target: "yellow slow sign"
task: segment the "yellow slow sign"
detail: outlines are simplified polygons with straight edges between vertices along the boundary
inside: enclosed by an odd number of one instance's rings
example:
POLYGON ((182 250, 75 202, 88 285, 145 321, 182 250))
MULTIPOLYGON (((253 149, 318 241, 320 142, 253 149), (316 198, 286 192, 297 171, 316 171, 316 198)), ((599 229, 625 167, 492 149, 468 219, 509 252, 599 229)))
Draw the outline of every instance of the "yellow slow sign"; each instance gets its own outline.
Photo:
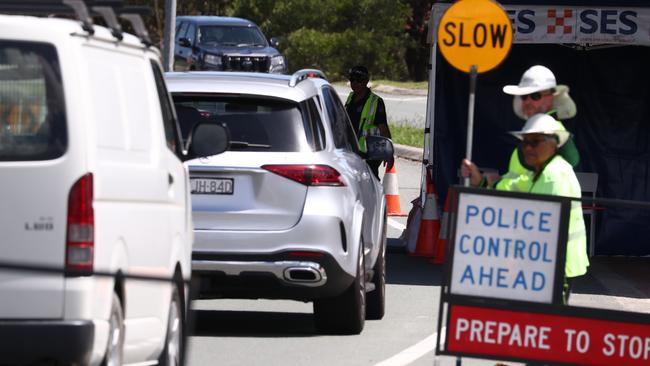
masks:
POLYGON ((496 3, 490 0, 460 0, 451 6, 443 15, 440 22, 437 35, 438 45, 442 54, 451 65, 464 72, 470 72, 471 65, 476 65, 478 73, 489 71, 499 65, 506 57, 511 47, 513 36, 511 22, 505 11, 496 3))

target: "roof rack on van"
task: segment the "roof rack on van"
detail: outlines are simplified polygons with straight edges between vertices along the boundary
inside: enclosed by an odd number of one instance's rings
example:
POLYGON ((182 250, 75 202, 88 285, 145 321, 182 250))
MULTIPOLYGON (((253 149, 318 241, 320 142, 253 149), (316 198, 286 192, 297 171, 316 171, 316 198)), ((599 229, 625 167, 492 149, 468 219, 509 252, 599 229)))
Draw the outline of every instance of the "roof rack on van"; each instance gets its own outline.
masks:
POLYGON ((322 71, 315 69, 301 69, 292 74, 289 84, 290 87, 294 87, 300 82, 306 79, 311 78, 321 78, 327 80, 326 75, 322 71))
POLYGON ((73 16, 81 22, 82 29, 90 35, 94 34, 92 16, 101 16, 114 37, 119 40, 123 39, 122 27, 118 21, 116 14, 130 22, 136 34, 147 48, 151 43, 149 36, 141 16, 152 14, 149 8, 142 6, 124 6, 123 0, 6 0, 0 0, 0 13, 13 14, 42 15, 49 16, 54 15, 73 16))

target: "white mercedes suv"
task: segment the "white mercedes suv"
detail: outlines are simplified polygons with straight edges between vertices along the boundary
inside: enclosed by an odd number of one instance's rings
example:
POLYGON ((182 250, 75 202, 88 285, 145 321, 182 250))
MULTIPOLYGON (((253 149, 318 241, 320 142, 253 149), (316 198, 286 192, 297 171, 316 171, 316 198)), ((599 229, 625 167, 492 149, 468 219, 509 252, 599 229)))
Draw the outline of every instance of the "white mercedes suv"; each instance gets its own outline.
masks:
POLYGON ((367 154, 361 152, 343 104, 321 71, 307 69, 287 76, 254 73, 218 72, 191 72, 167 73, 166 77, 179 117, 182 132, 185 137, 197 120, 228 126, 231 141, 229 150, 218 156, 203 156, 186 162, 190 173, 195 240, 192 258, 193 274, 201 279, 199 297, 294 299, 314 303, 315 325, 321 332, 351 334, 362 332, 365 318, 378 319, 384 316, 386 227, 386 209, 382 186, 369 168, 366 159, 386 160, 393 156, 393 147, 390 139, 374 136, 369 139, 367 154))

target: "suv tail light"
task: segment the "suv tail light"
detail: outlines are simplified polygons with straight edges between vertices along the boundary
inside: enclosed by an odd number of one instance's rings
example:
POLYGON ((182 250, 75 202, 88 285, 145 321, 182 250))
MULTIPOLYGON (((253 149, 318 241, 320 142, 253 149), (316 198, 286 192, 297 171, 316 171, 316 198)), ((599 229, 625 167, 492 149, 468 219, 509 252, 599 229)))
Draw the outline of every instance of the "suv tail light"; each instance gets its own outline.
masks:
POLYGON ((307 186, 343 186, 345 185, 341 179, 340 174, 336 169, 326 165, 264 165, 262 168, 269 171, 307 186))
POLYGON ((68 199, 67 233, 66 244, 66 270, 86 272, 92 272, 94 259, 94 211, 92 206, 93 202, 93 177, 92 173, 88 173, 75 182, 70 191, 68 199))

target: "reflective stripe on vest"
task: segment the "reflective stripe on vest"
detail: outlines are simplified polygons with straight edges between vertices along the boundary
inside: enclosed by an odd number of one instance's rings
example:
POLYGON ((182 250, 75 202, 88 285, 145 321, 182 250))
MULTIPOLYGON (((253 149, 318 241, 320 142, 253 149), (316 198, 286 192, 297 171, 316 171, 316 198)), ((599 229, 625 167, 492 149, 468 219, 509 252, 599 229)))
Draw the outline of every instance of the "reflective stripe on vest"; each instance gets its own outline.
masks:
MULTIPOLYGON (((365 103, 360 117, 359 126, 359 134, 358 139, 360 151, 365 152, 366 148, 365 137, 371 135, 381 135, 378 126, 374 124, 378 105, 379 97, 375 94, 369 91, 369 95, 365 103)), ((351 92, 348 97, 346 103, 346 107, 351 101, 353 96, 353 92, 351 92)))

